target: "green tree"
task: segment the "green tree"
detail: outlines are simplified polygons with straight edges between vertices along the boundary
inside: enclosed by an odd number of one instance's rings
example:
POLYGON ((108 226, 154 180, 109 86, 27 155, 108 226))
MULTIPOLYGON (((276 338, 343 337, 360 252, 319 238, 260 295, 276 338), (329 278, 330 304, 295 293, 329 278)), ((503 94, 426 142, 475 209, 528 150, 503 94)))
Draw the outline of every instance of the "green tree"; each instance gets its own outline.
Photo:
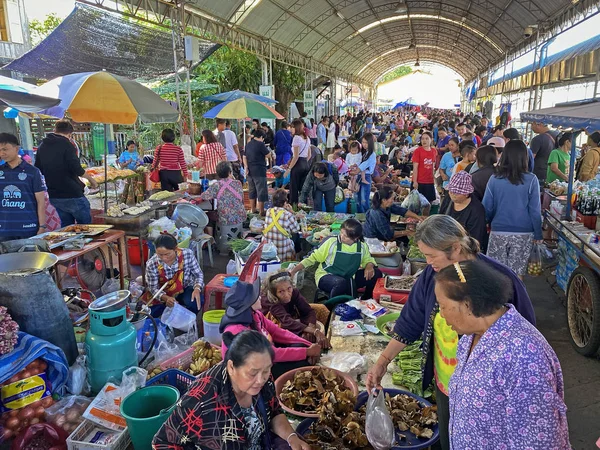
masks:
POLYGON ((386 83, 412 73, 412 68, 408 66, 400 66, 383 76, 380 81, 380 84, 386 83))
POLYGON ((36 45, 48 36, 63 20, 54 13, 48 14, 43 21, 36 19, 32 19, 29 23, 30 38, 32 45, 36 45))
POLYGON ((222 92, 238 89, 250 92, 257 92, 261 83, 261 64, 259 59, 255 56, 249 53, 227 47, 223 45, 196 69, 196 74, 204 78, 207 82, 217 84, 222 92))
POLYGON ((273 82, 275 90, 275 99, 279 102, 275 106, 276 110, 286 118, 291 101, 292 103, 296 98, 301 98, 304 90, 305 76, 303 71, 294 67, 279 63, 273 62, 273 82))

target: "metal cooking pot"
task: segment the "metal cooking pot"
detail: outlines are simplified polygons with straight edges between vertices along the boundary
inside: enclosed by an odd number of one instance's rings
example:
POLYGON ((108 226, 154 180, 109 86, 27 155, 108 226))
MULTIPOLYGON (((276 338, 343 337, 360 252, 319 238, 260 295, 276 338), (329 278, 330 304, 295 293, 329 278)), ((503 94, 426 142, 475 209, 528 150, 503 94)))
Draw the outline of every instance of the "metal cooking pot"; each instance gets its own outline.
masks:
POLYGON ((204 228, 208 225, 209 221, 208 217, 204 211, 197 206, 187 203, 179 203, 175 209, 172 218, 178 228, 189 227, 192 231, 192 238, 196 239, 204 234, 204 228))
POLYGON ((54 266, 58 261, 58 257, 52 253, 40 252, 24 252, 20 253, 9 253, 0 255, 0 272, 9 275, 28 275, 44 271, 54 266))

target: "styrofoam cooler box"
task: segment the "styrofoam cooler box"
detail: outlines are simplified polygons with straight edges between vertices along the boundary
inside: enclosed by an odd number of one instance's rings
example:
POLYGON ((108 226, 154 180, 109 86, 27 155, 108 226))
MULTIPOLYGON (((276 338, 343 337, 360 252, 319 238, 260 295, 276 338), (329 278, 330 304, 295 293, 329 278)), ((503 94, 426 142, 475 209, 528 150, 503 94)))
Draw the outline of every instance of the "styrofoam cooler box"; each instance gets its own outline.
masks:
MULTIPOLYGON (((282 262, 278 259, 274 261, 261 261, 259 266, 258 275, 262 282, 266 275, 277 271, 281 269, 282 262)), ((236 265, 238 274, 241 274, 243 268, 244 268, 245 264, 240 257, 236 253, 235 257, 236 265)))

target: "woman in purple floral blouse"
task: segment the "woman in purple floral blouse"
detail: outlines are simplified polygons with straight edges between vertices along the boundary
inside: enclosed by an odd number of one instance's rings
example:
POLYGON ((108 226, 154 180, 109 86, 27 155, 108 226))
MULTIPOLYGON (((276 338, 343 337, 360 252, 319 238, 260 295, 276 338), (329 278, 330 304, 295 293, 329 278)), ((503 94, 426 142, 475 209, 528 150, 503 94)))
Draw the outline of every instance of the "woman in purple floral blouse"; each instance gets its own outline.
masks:
POLYGON ((436 277, 435 292, 442 316, 450 327, 462 336, 458 344, 456 369, 449 382, 450 416, 449 433, 451 450, 481 449, 566 450, 570 448, 562 371, 556 354, 540 332, 509 303, 512 293, 510 280, 487 264, 479 261, 465 261, 443 268, 436 277))

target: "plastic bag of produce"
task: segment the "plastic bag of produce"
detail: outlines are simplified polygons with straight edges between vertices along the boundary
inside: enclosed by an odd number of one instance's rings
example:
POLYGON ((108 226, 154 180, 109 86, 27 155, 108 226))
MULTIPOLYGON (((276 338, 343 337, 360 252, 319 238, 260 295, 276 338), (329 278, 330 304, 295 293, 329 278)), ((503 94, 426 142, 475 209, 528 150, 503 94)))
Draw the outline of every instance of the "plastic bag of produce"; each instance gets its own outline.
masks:
POLYGON ((412 190, 407 197, 403 201, 401 206, 408 209, 416 214, 421 214, 424 209, 430 206, 429 202, 425 196, 416 190, 412 190))
POLYGON ((527 271, 528 275, 533 276, 539 276, 543 274, 542 260, 543 248, 543 244, 534 244, 531 251, 528 262, 527 271))
POLYGON ((177 233, 177 228, 174 221, 166 217, 163 217, 150 223, 148 227, 148 238, 153 241, 158 238, 161 233, 166 232, 170 234, 174 234, 177 233))
POLYGON ((13 442, 11 446, 11 450, 37 450, 41 449, 48 450, 67 450, 66 440, 67 436, 64 432, 53 425, 45 423, 35 423, 37 424, 31 425, 19 434, 13 442))
POLYGON ((64 398, 46 410, 46 422, 50 423, 63 430, 69 435, 84 421, 83 414, 91 402, 91 398, 75 395, 64 398))
POLYGON ((388 450, 395 444, 395 433, 393 421, 387 409, 384 392, 380 392, 375 397, 376 391, 375 389, 369 396, 367 403, 366 419, 365 426, 365 433, 370 444, 377 450, 388 450))

